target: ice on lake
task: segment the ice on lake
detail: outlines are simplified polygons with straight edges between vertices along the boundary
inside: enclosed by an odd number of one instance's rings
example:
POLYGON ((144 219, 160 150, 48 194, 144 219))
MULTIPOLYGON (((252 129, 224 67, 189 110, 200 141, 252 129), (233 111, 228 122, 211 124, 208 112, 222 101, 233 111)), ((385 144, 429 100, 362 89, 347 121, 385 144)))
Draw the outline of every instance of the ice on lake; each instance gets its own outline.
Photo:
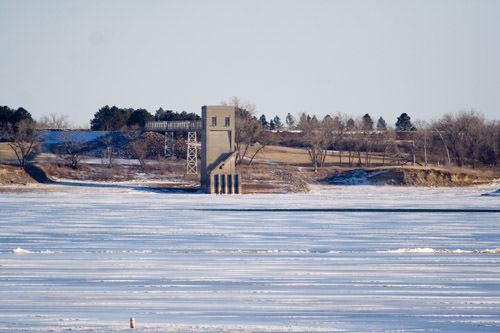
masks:
POLYGON ((72 185, 34 186, 32 192, 0 192, 0 330, 8 332, 37 331, 128 331, 130 317, 135 317, 137 331, 261 332, 320 331, 373 332, 389 331, 500 332, 500 199, 497 186, 458 188, 413 188, 382 186, 340 186, 318 187, 307 194, 221 196, 154 192, 137 185, 72 185))

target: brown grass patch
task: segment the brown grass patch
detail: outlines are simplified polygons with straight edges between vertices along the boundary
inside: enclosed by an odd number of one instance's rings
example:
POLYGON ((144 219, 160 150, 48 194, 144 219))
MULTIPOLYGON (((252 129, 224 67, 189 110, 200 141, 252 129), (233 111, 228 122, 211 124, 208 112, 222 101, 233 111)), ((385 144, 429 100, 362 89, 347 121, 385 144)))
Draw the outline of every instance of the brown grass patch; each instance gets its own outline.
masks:
POLYGON ((2 185, 25 184, 36 183, 36 181, 30 177, 28 173, 22 168, 16 166, 1 164, 0 167, 0 184, 2 185))
POLYGON ((275 193, 298 192, 304 192, 309 190, 308 182, 302 172, 296 167, 284 165, 257 164, 259 163, 251 165, 240 165, 239 170, 242 181, 242 189, 243 193, 275 193))
POLYGON ((0 160, 17 160, 17 158, 14 152, 10 146, 5 142, 0 142, 0 160))
MULTIPOLYGON (((267 162, 298 166, 310 166, 311 164, 310 158, 307 149, 303 148, 296 148, 270 145, 265 147, 256 157, 254 161, 262 163, 267 162)), ((368 166, 371 167, 384 166, 384 167, 407 165, 407 161, 388 156, 384 156, 380 153, 372 153, 369 154, 369 161, 368 166)), ((349 167, 348 152, 344 151, 340 152, 336 151, 329 151, 325 159, 324 167, 349 167)), ((366 154, 364 153, 358 154, 356 151, 351 154, 352 167, 362 167, 366 166, 366 154)), ((260 147, 256 145, 249 148, 249 152, 247 154, 247 158, 252 155, 260 147)))

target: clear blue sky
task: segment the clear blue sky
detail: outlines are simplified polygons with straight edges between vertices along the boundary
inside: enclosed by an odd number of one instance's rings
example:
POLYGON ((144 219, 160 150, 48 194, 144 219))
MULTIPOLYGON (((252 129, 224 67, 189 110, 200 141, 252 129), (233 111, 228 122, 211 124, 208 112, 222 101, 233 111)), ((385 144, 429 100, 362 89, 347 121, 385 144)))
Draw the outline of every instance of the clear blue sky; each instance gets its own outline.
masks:
POLYGON ((200 113, 201 106, 217 104, 234 96, 257 105, 257 113, 270 117, 305 112, 319 116, 339 112, 359 116, 368 113, 375 119, 381 116, 391 125, 403 111, 415 119, 432 120, 444 114, 473 108, 489 119, 500 120, 500 1, 476 0, 359 1, 233 0, 126 1, 122 0, 32 0, 0 0, 0 104, 16 108, 22 105, 37 119, 50 113, 66 114, 75 125, 87 125, 99 108, 105 105, 148 109, 153 114, 159 108, 200 113))

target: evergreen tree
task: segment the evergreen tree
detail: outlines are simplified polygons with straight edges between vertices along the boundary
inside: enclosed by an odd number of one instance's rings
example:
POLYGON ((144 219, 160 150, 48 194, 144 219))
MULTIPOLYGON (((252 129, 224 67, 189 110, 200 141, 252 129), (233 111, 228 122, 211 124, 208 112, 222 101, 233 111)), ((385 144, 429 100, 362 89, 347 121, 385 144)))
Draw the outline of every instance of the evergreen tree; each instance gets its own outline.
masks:
POLYGON ((377 124, 376 126, 377 130, 382 131, 387 130, 387 125, 385 120, 381 117, 380 116, 377 122, 377 124))
POLYGON ((346 123, 346 130, 350 131, 355 129, 356 126, 354 120, 351 118, 349 118, 346 123))
POLYGON ((264 114, 263 113, 259 119, 260 123, 261 123, 262 127, 268 129, 269 127, 269 123, 268 123, 266 118, 264 114))
POLYGON ((310 116, 303 112, 300 115, 299 121, 297 125, 297 127, 298 129, 303 131, 307 128, 309 127, 310 120, 310 116))
POLYGON ((21 122, 19 121, 26 120, 33 121, 31 114, 26 110, 24 108, 20 107, 14 113, 13 118, 13 122, 16 123, 21 122))
POLYGON ((175 111, 169 110, 165 111, 161 108, 156 111, 155 116, 155 121, 178 121, 197 120, 201 120, 201 117, 195 113, 189 113, 185 111, 183 111, 180 113, 175 111))
POLYGON ((6 106, 0 106, 0 128, 6 128, 8 125, 13 123, 14 114, 14 110, 6 106))
POLYGON ((372 131, 373 129, 373 121, 368 113, 366 113, 362 118, 362 119, 361 129, 364 131, 372 131))
POLYGON ((198 115, 194 113, 189 113, 185 111, 182 111, 180 114, 180 118, 179 120, 189 121, 194 120, 201 120, 201 117, 198 115))
POLYGON ((398 131, 415 131, 416 129, 411 122, 411 120, 410 116, 405 113, 402 113, 398 118, 396 124, 395 124, 397 132, 398 131))
POLYGON ((143 109, 137 109, 132 112, 126 123, 129 128, 135 127, 144 128, 146 122, 151 121, 155 119, 147 110, 143 109))
POLYGON ((30 113, 25 109, 21 107, 16 110, 12 109, 7 106, 0 106, 0 129, 6 129, 10 126, 16 131, 17 131, 19 123, 24 120, 28 121, 33 122, 33 119, 30 113))
POLYGON ((128 120, 132 111, 131 109, 121 109, 115 106, 111 107, 107 106, 101 108, 98 112, 95 113, 94 117, 91 121, 91 130, 112 131, 117 131, 121 130, 125 127, 128 120))
POLYGON ((162 110, 164 109, 160 107, 156 112, 155 115, 155 121, 162 121, 162 120, 165 116, 165 110, 162 110))
POLYGON ((294 116, 289 113, 288 113, 286 117, 286 123, 287 127, 289 130, 294 128, 296 124, 296 120, 294 116))
POLYGON ((276 127, 275 123, 273 119, 271 119, 269 123, 269 129, 271 130, 275 130, 276 128, 276 127))
POLYGON ((273 119, 275 129, 279 130, 283 129, 283 124, 280 118, 276 115, 273 119))

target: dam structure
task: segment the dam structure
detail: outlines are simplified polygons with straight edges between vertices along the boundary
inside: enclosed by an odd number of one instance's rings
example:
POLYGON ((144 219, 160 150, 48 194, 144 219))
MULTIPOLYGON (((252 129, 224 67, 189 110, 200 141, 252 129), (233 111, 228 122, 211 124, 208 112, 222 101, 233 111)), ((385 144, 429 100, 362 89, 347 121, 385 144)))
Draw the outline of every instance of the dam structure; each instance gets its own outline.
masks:
POLYGON ((241 193, 241 184, 239 175, 236 169, 235 130, 235 108, 231 106, 202 106, 202 141, 201 164, 201 188, 205 193, 226 194, 237 194, 241 193))
POLYGON ((196 175, 200 176, 200 187, 205 193, 224 194, 241 194, 241 182, 236 167, 235 134, 235 107, 229 106, 202 106, 202 121, 171 121, 147 122, 145 126, 146 131, 162 132, 165 136, 165 157, 174 156, 174 132, 188 132, 187 147, 187 170, 186 175, 191 177, 196 175), (201 130, 201 170, 198 174, 198 157, 196 132, 201 130))

